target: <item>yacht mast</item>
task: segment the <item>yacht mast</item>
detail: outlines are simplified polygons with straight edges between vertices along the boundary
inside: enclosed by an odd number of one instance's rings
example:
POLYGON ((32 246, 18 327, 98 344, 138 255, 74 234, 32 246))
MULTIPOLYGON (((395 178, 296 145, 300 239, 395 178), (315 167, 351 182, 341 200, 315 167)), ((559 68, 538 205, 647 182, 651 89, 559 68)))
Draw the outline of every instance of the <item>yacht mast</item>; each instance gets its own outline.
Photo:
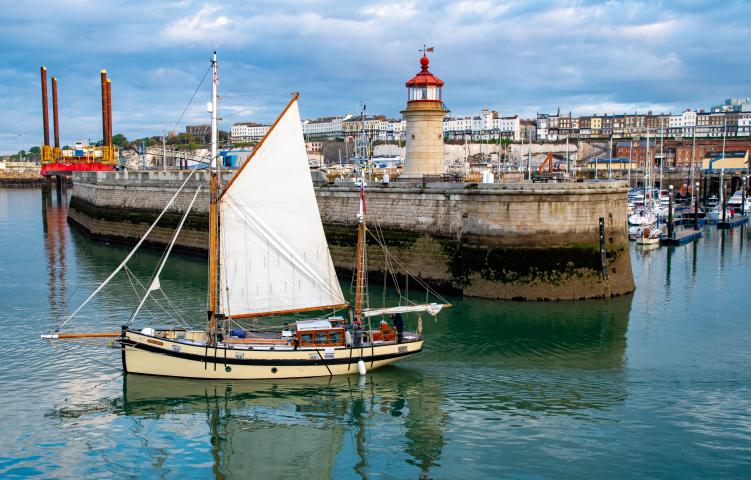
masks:
POLYGON ((210 105, 211 115, 211 155, 209 167, 210 173, 210 198, 209 221, 209 261, 208 302, 207 311, 209 323, 208 330, 210 343, 215 342, 217 327, 219 260, 219 247, 218 236, 219 224, 217 203, 218 199, 218 173, 217 150, 217 99, 218 75, 216 51, 214 51, 212 59, 212 100, 210 105))
POLYGON ((360 138, 357 142, 358 147, 356 159, 360 161, 360 192, 358 218, 358 237, 356 254, 355 277, 356 286, 355 311, 355 320, 361 321, 363 306, 363 298, 365 295, 365 282, 366 254, 365 250, 366 234, 367 230, 365 220, 366 209, 365 196, 365 188, 367 164, 369 157, 364 121, 365 115, 365 106, 363 105, 361 120, 361 127, 360 138))
MULTIPOLYGON (((659 179, 660 185, 660 194, 664 187, 663 180, 664 160, 665 162, 664 153, 664 146, 663 123, 663 117, 661 114, 660 121, 660 158, 661 156, 660 163, 660 175, 659 179)), ((661 195, 658 195, 658 199, 659 199, 661 195)))

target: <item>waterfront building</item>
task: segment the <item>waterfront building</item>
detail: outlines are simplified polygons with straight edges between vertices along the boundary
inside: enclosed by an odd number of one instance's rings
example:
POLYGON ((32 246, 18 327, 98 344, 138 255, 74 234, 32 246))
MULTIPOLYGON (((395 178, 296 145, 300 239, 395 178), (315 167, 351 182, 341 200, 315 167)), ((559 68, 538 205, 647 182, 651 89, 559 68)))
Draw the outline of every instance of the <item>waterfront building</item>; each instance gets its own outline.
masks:
POLYGON ((367 115, 363 118, 360 116, 354 116, 342 122, 343 137, 348 141, 353 141, 359 135, 363 128, 370 138, 374 140, 382 136, 385 137, 387 129, 387 118, 383 115, 367 115))
POLYGON ((536 122, 537 126, 537 137, 542 140, 552 140, 550 137, 550 133, 551 125, 553 128, 557 128, 557 116, 545 114, 538 114, 536 122))
POLYGON ((450 117, 444 118, 442 127, 445 137, 450 140, 471 140, 478 136, 482 128, 482 119, 478 116, 467 116, 458 118, 450 117))
POLYGON ((443 123, 444 117, 448 112, 442 101, 442 88, 445 83, 429 71, 429 60, 425 52, 420 60, 421 71, 411 79, 406 82, 407 92, 407 108, 401 112, 406 122, 406 155, 402 177, 418 179, 426 175, 439 175, 444 173, 445 166, 443 123))
MULTIPOLYGON (((361 127, 361 119, 350 114, 341 116, 327 117, 303 120, 302 124, 303 134, 307 140, 332 140, 343 139, 351 141, 359 134, 361 127)), ((383 115, 376 115, 365 118, 365 128, 372 140, 400 142, 405 140, 406 122, 402 120, 388 119, 383 115)), ((231 142, 258 142, 265 134, 271 126, 252 122, 241 122, 233 125, 231 132, 231 142)))
POLYGON ((443 129, 444 135, 448 140, 488 141, 501 138, 516 141, 520 141, 524 135, 522 124, 522 120, 518 115, 501 117, 498 112, 485 109, 483 109, 480 115, 476 116, 454 117, 446 117, 443 122, 443 129))
POLYGON ((645 114, 629 114, 595 115, 575 117, 570 113, 566 115, 538 114, 536 120, 537 138, 541 141, 558 141, 566 139, 584 139, 635 138, 644 136, 648 133, 660 136, 661 131, 664 138, 678 139, 696 136, 698 138, 744 137, 751 136, 751 105, 737 99, 727 99, 725 105, 714 107, 708 112, 701 110, 697 111, 688 109, 678 115, 661 113, 656 115, 650 111, 645 114))
MULTIPOLYGON (((727 99, 723 105, 712 107, 711 111, 687 109, 680 114, 648 112, 644 114, 633 113, 575 116, 570 112, 551 114, 538 113, 533 120, 522 119, 517 115, 501 116, 497 111, 485 108, 477 115, 458 117, 444 117, 442 124, 444 139, 466 141, 490 141, 498 139, 507 139, 517 142, 530 139, 541 142, 570 140, 637 139, 646 136, 648 130, 651 136, 659 136, 661 131, 664 138, 678 140, 688 138, 730 138, 751 136, 751 103, 746 99, 727 99)), ((307 138, 314 138, 334 140, 343 138, 351 141, 359 134, 361 126, 360 116, 347 115, 305 120, 303 124, 303 132, 307 138)), ((389 119, 384 115, 369 115, 365 120, 365 128, 371 140, 385 142, 401 142, 406 140, 406 120, 389 119)), ((259 140, 270 126, 250 122, 234 124, 232 131, 232 140, 236 142, 259 140)), ((200 137, 207 125, 187 126, 185 130, 200 137)))
MULTIPOLYGON (((522 126, 520 117, 517 115, 512 116, 501 117, 495 120, 494 128, 497 128, 500 138, 507 138, 516 141, 520 141, 522 138, 522 126)), ((535 130, 535 137, 536 135, 536 128, 535 130)))
POLYGON ((380 140, 391 142, 402 142, 405 140, 406 128, 406 121, 402 120, 392 119, 388 119, 386 125, 385 138, 379 137, 379 141, 380 140))
POLYGON ((242 123, 237 123, 232 126, 231 133, 231 140, 233 143, 242 142, 255 142, 260 141, 270 128, 270 125, 264 125, 253 122, 244 122, 242 123))
POLYGON ((702 159, 702 171, 706 172, 710 172, 724 171, 728 173, 743 174, 747 172, 749 167, 749 149, 740 151, 712 152, 702 159))
POLYGON ((211 132, 211 127, 209 123, 205 125, 188 125, 184 128, 186 133, 192 135, 198 139, 203 142, 207 142, 210 138, 211 132))
POLYGON ((332 140, 343 136, 343 127, 342 123, 352 118, 352 114, 347 114, 343 116, 325 117, 314 119, 303 120, 303 134, 309 138, 324 138, 332 140))
POLYGON ((711 112, 751 112, 751 102, 748 96, 744 98, 728 98, 724 100, 723 104, 716 106, 711 107, 711 112))

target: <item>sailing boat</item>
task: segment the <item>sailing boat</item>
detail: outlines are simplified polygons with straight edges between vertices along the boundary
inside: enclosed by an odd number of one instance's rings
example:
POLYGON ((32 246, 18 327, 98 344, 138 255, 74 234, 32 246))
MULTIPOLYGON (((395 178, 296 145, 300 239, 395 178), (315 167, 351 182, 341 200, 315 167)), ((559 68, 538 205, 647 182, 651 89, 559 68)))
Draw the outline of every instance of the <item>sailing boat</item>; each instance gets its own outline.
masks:
MULTIPOLYGON (((412 312, 436 315, 446 305, 442 303, 412 304, 387 308, 367 308, 365 237, 367 233, 364 176, 360 186, 355 302, 348 319, 335 315, 287 322, 272 331, 245 328, 239 323, 246 319, 328 310, 349 309, 335 271, 321 221, 308 165, 296 93, 248 159, 225 186, 220 185, 216 152, 218 75, 215 51, 213 59, 212 120, 212 155, 210 167, 208 322, 205 330, 143 328, 136 330, 123 326, 116 339, 120 346, 124 372, 165 376, 210 379, 263 379, 325 376, 358 373, 383 366, 421 351, 423 347, 421 316, 415 332, 397 332, 383 320, 376 329, 370 327, 370 318, 412 312)), ((159 276, 190 208, 186 211, 164 257, 131 320, 135 319, 151 292, 160 289, 159 276)), ((87 300, 84 305, 123 267, 159 220, 161 214, 126 259, 87 300)), ((78 338, 88 336, 115 336, 111 334, 64 334, 57 332, 41 336, 47 339, 78 338)))

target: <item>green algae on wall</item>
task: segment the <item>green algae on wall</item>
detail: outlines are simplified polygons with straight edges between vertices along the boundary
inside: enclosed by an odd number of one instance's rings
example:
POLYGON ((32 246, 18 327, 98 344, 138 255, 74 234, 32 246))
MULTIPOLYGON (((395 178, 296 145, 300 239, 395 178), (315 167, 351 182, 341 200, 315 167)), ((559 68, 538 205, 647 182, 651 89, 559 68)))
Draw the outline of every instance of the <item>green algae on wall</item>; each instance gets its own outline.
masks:
MULTIPOLYGON (((495 247, 477 246, 450 240, 441 240, 443 251, 447 258, 448 269, 455 284, 459 287, 468 287, 474 274, 479 273, 484 280, 505 283, 521 283, 542 282, 557 285, 572 277, 581 277, 586 271, 600 276, 602 268, 599 251, 594 245, 578 244, 567 246, 543 247, 495 247)), ((618 252, 609 251, 607 255, 613 259, 618 252)))
MULTIPOLYGON (((146 224, 152 224, 159 215, 160 211, 148 209, 128 209, 109 206, 105 207, 96 206, 86 200, 79 197, 73 196, 70 201, 69 208, 79 212, 91 218, 112 221, 127 222, 135 224, 143 223, 146 224)), ((190 230, 196 230, 201 231, 208 230, 208 214, 192 211, 187 217, 185 223, 184 228, 190 230)), ((159 221, 159 226, 165 228, 177 228, 181 220, 184 212, 167 211, 159 221)))

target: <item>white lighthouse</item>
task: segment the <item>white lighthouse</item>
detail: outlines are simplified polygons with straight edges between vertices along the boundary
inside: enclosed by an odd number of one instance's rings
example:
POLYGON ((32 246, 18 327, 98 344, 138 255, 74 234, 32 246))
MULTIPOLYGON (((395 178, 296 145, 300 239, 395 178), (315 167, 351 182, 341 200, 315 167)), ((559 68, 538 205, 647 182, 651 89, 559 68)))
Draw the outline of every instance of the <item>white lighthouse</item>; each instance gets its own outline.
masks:
POLYGON ((445 160, 443 136, 443 119, 448 112, 442 101, 442 89, 444 82, 428 71, 429 59, 424 51, 420 59, 421 71, 411 79, 406 82, 407 92, 407 108, 401 112, 406 120, 406 155, 403 172, 400 178, 408 180, 413 179, 421 179, 426 175, 439 175, 444 173, 445 167, 445 160))

